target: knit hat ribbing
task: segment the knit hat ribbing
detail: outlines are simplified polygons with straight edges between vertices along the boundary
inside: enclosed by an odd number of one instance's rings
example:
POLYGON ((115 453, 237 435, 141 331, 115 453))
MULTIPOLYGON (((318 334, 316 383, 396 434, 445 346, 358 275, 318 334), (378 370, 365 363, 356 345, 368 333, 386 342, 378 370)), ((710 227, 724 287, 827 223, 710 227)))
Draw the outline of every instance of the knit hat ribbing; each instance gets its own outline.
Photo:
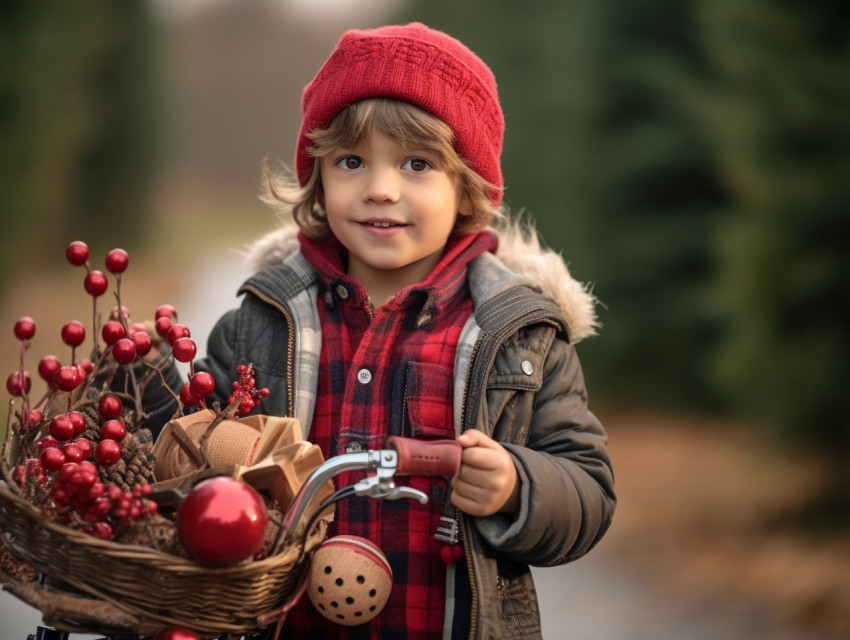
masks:
POLYGON ((296 170, 300 185, 306 184, 315 161, 307 152, 312 143, 307 134, 318 129, 325 128, 339 111, 356 101, 368 98, 392 98, 409 102, 447 123, 453 132, 457 152, 481 177, 497 187, 490 192, 490 199, 498 205, 502 197, 502 180, 500 158, 504 129, 504 118, 499 104, 495 77, 487 65, 462 43, 448 35, 419 23, 382 27, 375 29, 347 31, 316 76, 305 88, 302 95, 302 120, 296 153, 296 170))

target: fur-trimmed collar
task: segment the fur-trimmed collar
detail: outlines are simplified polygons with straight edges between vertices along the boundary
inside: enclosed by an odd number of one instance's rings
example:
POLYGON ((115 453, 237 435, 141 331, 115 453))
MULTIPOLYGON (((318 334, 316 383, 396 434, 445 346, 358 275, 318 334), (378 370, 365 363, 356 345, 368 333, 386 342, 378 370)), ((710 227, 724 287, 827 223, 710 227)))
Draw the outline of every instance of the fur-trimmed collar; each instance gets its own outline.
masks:
MULTIPOLYGON (((597 302, 589 287, 579 282, 572 277, 561 255, 550 249, 542 247, 535 230, 527 224, 514 220, 495 231, 500 241, 495 255, 507 268, 518 276, 518 280, 552 299, 562 310, 566 318, 571 341, 575 343, 585 338, 595 335, 600 325, 596 317, 595 307, 597 302)), ((252 274, 281 261, 299 249, 296 226, 290 222, 251 243, 243 253, 252 274)))

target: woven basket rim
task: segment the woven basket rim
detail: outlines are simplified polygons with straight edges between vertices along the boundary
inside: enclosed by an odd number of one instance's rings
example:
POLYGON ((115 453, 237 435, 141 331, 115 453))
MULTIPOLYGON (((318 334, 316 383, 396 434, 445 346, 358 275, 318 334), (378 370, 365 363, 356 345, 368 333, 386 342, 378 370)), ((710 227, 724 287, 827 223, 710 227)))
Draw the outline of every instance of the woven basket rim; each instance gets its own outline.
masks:
MULTIPOLYGON (((255 567, 259 569, 280 564, 278 557, 283 554, 278 553, 259 560, 248 560, 232 566, 220 567, 206 566, 191 559, 167 553, 154 548, 141 545, 122 543, 111 540, 104 540, 69 527, 43 514, 39 508, 14 492, 5 480, 0 479, 0 500, 12 500, 17 506, 29 512, 33 519, 40 522, 39 526, 47 529, 59 537, 69 539, 82 546, 102 550, 106 553, 119 551, 127 554, 166 560, 183 570, 191 570, 196 569, 200 572, 206 572, 216 576, 244 573, 247 567, 255 567)), ((4 520, 1 510, 0 512, 0 521, 4 520)))
MULTIPOLYGON (((253 631, 260 627, 259 618, 278 607, 294 591, 310 551, 324 539, 326 523, 321 520, 308 537, 296 540, 276 553, 260 560, 249 560, 229 567, 212 567, 150 547, 99 539, 56 521, 11 488, 5 479, 0 478, 0 522, 3 541, 13 554, 40 572, 91 598, 99 599, 126 611, 139 621, 133 628, 121 628, 116 631, 147 632, 171 624, 177 624, 203 632, 234 633, 253 631), (186 605, 185 610, 147 611, 135 593, 119 592, 125 580, 120 579, 120 571, 110 571, 110 566, 103 566, 100 574, 106 580, 115 579, 112 583, 92 585, 83 580, 72 580, 49 564, 37 561, 38 552, 63 560, 59 564, 81 560, 83 555, 89 555, 108 565, 112 561, 125 567, 130 565, 163 575, 175 582, 175 591, 191 594, 201 589, 220 590, 222 594, 205 597, 205 609, 186 605), (34 550, 26 547, 34 543, 35 537, 17 535, 16 530, 24 529, 31 530, 36 527, 42 537, 46 534, 52 542, 34 550), (263 579, 272 576, 276 582, 284 581, 288 586, 277 595, 265 593, 267 588, 263 579), (265 601, 261 608, 247 615, 241 603, 233 600, 250 600, 253 598, 265 601), (234 591, 245 597, 233 598, 234 591), (233 620, 226 620, 230 612, 233 620)), ((67 620, 54 624, 58 629, 65 623, 68 632, 92 627, 90 623, 67 620)))

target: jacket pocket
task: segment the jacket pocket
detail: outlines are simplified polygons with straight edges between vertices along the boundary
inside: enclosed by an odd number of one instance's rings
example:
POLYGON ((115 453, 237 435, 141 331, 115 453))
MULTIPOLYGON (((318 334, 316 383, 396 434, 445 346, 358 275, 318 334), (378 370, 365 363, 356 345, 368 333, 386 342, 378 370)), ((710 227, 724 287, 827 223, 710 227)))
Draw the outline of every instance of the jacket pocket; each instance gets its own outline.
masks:
POLYGON ((396 385, 401 402, 397 405, 401 408, 395 412, 395 424, 391 426, 391 433, 409 437, 434 438, 454 438, 453 417, 453 402, 452 369, 443 366, 429 363, 408 362, 397 378, 396 385))
POLYGON ((521 574, 513 577, 499 575, 497 579, 497 600, 499 604, 499 614, 503 630, 507 632, 506 637, 538 640, 542 638, 540 618, 533 582, 527 568, 521 574))

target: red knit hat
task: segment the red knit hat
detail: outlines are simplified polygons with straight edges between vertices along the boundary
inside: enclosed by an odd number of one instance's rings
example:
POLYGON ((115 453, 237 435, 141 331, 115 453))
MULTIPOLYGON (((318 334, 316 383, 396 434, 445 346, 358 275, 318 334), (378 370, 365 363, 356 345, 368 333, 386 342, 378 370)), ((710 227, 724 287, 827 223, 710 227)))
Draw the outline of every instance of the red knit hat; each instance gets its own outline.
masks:
POLYGON ((495 77, 485 63, 462 43, 446 34, 417 23, 402 26, 389 26, 366 30, 350 30, 343 34, 337 46, 316 76, 304 89, 302 97, 302 121, 296 153, 296 170, 301 186, 307 182, 315 161, 307 152, 312 143, 306 134, 326 127, 339 111, 358 100, 369 98, 393 98, 411 103, 447 123, 454 134, 457 153, 484 179, 497 187, 490 192, 490 199, 498 205, 502 197, 502 180, 500 158, 504 129, 504 120, 498 99, 495 77))

